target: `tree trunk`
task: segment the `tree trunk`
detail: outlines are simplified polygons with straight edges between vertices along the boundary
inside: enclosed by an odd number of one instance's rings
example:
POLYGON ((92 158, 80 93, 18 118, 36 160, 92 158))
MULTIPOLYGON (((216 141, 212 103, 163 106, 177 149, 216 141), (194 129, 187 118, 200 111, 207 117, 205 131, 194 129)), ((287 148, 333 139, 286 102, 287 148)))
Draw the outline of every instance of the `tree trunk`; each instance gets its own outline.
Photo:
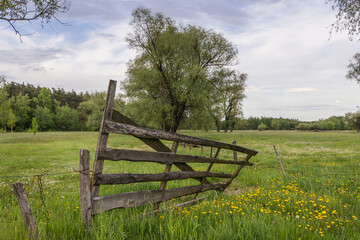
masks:
POLYGON ((24 120, 22 116, 21 117, 21 130, 23 133, 24 129, 24 120))
POLYGON ((176 133, 177 130, 180 124, 181 119, 177 119, 176 118, 175 123, 174 125, 170 127, 169 131, 166 132, 176 133))
POLYGON ((171 132, 175 134, 179 126, 182 119, 182 117, 186 107, 186 102, 182 102, 182 103, 177 106, 176 105, 175 111, 173 115, 174 119, 174 123, 175 122, 173 126, 171 126, 170 131, 171 132))
POLYGON ((220 122, 217 120, 215 120, 216 128, 217 128, 217 132, 220 132, 220 122))
POLYGON ((228 131, 229 125, 228 120, 225 120, 225 127, 224 131, 227 132, 228 131))
POLYGON ((166 132, 170 132, 172 127, 169 125, 164 121, 162 125, 162 130, 166 132))
POLYGON ((235 122, 234 120, 231 124, 231 132, 233 132, 235 126, 235 122))

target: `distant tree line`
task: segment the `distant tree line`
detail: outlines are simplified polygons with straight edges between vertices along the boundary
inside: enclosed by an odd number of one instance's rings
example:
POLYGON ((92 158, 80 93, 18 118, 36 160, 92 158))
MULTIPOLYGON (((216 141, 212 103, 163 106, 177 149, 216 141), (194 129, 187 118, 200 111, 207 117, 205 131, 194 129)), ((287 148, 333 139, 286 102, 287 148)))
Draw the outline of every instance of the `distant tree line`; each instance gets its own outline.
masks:
MULTIPOLYGON (((10 131, 15 131, 19 132, 26 131, 36 132, 37 131, 96 131, 99 127, 106 96, 106 92, 84 92, 66 91, 61 88, 56 89, 54 88, 36 87, 30 84, 11 82, 7 83, 4 77, 0 77, 0 129, 5 132, 10 131)), ((296 119, 264 117, 250 117, 246 119, 237 117, 234 118, 230 121, 218 113, 217 117, 211 116, 212 111, 199 110, 199 115, 194 115, 186 114, 178 129, 187 130, 209 130, 214 129, 227 131, 240 130, 301 130, 308 131, 339 130, 360 129, 360 111, 353 113, 348 113, 344 116, 333 116, 327 119, 323 119, 312 122, 302 122, 296 119)), ((132 102, 125 103, 123 95, 118 95, 115 100, 115 108, 144 126, 162 129, 161 121, 158 125, 151 123, 147 123, 143 120, 146 119, 141 112, 142 107, 132 102)))
MULTIPOLYGON (((5 132, 9 131, 75 131, 98 130, 102 115, 102 110, 105 104, 106 92, 94 92, 96 93, 82 92, 78 93, 74 91, 66 91, 61 88, 56 89, 54 88, 36 87, 30 84, 19 83, 13 82, 7 83, 4 77, 0 77, 0 129, 5 132)), ((117 107, 121 101, 117 99, 115 106, 117 107)))
POLYGON ((326 119, 321 119, 317 121, 307 122, 302 121, 295 119, 280 118, 264 117, 250 117, 247 119, 236 119, 234 130, 258 130, 262 131, 267 130, 290 130, 313 131, 338 130, 350 130, 354 129, 358 130, 360 125, 356 123, 360 120, 360 111, 356 113, 348 113, 344 116, 332 116, 326 119))

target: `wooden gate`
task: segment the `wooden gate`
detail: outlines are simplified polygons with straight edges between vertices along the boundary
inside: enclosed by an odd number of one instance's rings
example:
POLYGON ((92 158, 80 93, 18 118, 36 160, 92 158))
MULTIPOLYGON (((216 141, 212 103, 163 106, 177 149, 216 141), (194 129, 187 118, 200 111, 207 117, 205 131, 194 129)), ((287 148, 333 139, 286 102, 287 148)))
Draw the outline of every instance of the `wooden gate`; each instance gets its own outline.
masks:
POLYGON ((108 90, 106 102, 100 128, 93 169, 94 170, 90 171, 89 152, 85 149, 80 150, 80 191, 81 213, 84 224, 91 225, 93 216, 99 213, 118 208, 126 208, 152 204, 158 209, 160 203, 166 201, 176 198, 188 195, 195 194, 195 199, 191 202, 196 201, 199 193, 211 190, 218 190, 223 191, 233 180, 244 166, 249 166, 254 165, 248 161, 251 157, 257 154, 257 151, 235 145, 201 138, 178 134, 140 127, 130 119, 113 109, 115 96, 116 85, 116 81, 110 80, 108 90), (157 163, 166 165, 164 173, 148 174, 123 173, 103 174, 102 172, 105 160, 118 161, 149 162, 157 163), (131 135, 139 139, 157 152, 107 148, 108 137, 110 133, 131 135), (160 181, 159 190, 139 191, 122 193, 104 196, 99 196, 100 185, 128 184, 142 182, 152 182, 154 181, 160 181), (210 147, 216 149, 214 157, 211 150, 210 157, 190 155, 176 154, 177 149, 180 143, 185 143, 200 146, 210 147), (200 184, 185 187, 166 189, 167 181, 185 179, 191 178, 196 179, 200 184), (234 173, 210 172, 214 164, 229 164, 238 166, 234 173), (227 149, 233 151, 234 160, 225 160, 219 158, 220 149, 227 149), (208 164, 207 171, 195 171, 188 163, 199 163, 208 164), (207 178, 223 178, 225 181, 221 183, 211 183, 207 178), (164 140, 173 141, 171 149, 159 140, 164 140), (238 153, 244 155, 242 160, 237 159, 238 153), (180 171, 171 171, 174 164, 180 171))

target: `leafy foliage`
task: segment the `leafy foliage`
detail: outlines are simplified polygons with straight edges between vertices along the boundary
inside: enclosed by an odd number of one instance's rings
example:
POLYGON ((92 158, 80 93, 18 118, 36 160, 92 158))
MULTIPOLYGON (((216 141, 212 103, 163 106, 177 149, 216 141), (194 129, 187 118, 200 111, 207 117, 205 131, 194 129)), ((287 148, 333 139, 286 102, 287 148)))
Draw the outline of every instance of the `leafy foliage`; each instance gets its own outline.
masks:
POLYGON ((332 24, 332 31, 334 30, 337 32, 341 32, 346 31, 349 36, 349 40, 353 40, 354 37, 360 33, 360 1, 356 0, 327 0, 327 3, 331 3, 332 5, 332 9, 337 11, 336 17, 336 21, 332 24))
POLYGON ((33 120, 32 121, 31 128, 29 130, 35 135, 38 131, 39 126, 38 125, 36 117, 35 117, 31 119, 33 120))
POLYGON ((1 80, 3 81, 0 81, 0 84, 3 85, 0 89, 0 125, 4 126, 5 133, 7 130, 7 128, 6 128, 8 124, 10 110, 10 103, 8 100, 8 95, 5 89, 6 89, 5 80, 1 80))
POLYGON ((360 53, 356 53, 353 57, 354 62, 350 60, 350 64, 348 66, 348 74, 345 76, 349 79, 357 81, 360 85, 360 53))
POLYGON ((260 123, 258 126, 258 130, 261 131, 269 129, 268 128, 268 126, 264 123, 260 123))
POLYGON ((345 115, 346 120, 347 120, 350 127, 352 127, 352 128, 357 130, 357 132, 360 132, 360 111, 356 111, 358 112, 352 113, 350 112, 345 115))
POLYGON ((133 33, 128 36, 127 41, 130 47, 138 50, 139 54, 129 65, 126 80, 123 84, 129 99, 136 105, 142 104, 142 109, 145 115, 152 119, 152 124, 158 122, 163 130, 175 133, 183 119, 202 108, 211 102, 209 98, 218 80, 216 76, 218 72, 235 62, 237 54, 237 50, 235 46, 226 40, 223 36, 212 31, 190 25, 185 27, 176 24, 173 20, 158 13, 153 15, 149 9, 139 8, 133 12, 133 19, 131 23, 134 29, 133 33))
POLYGON ((48 108, 44 107, 37 106, 35 110, 35 115, 38 123, 39 129, 40 131, 44 131, 53 129, 54 125, 54 120, 53 122, 54 117, 52 112, 48 108))
POLYGON ((78 118, 78 114, 76 110, 71 108, 67 106, 61 106, 56 109, 55 121, 56 129, 64 131, 70 131, 78 129, 78 125, 79 123, 78 118))
POLYGON ((55 19, 59 21, 56 15, 58 13, 64 13, 68 11, 70 7, 70 3, 66 0, 0 0, 0 19, 8 22, 15 32, 17 34, 21 36, 21 34, 14 24, 19 21, 32 21, 37 19, 41 20, 41 24, 48 23, 53 19, 55 19))
MULTIPOLYGON (((16 131, 32 131, 36 120, 36 131, 59 131, 98 130, 99 128, 106 96, 106 92, 85 93, 67 92, 62 89, 49 89, 11 82, 9 84, 3 78, 0 82, 0 131, 5 132, 9 127, 16 131)), ((332 116, 327 119, 322 119, 312 122, 301 122, 295 119, 264 117, 250 117, 246 119, 241 118, 241 105, 234 109, 230 119, 226 122, 224 115, 228 105, 231 101, 226 100, 226 96, 233 96, 232 94, 238 94, 239 100, 244 96, 242 90, 244 82, 240 79, 247 76, 234 72, 228 71, 229 77, 220 77, 212 80, 216 87, 211 93, 213 95, 197 106, 190 108, 184 112, 184 116, 179 129, 206 130, 218 129, 218 131, 227 129, 240 130, 258 130, 258 126, 263 123, 267 126, 267 130, 307 130, 316 131, 357 129, 350 121, 353 113, 342 116, 332 116), (226 95, 224 90, 214 91, 221 86, 224 88, 228 87, 230 94, 226 95), (230 90, 236 88, 240 91, 231 92, 230 90), (224 81, 219 85, 217 81, 224 81), (211 104, 204 104, 211 100, 211 104)), ((144 111, 144 106, 155 103, 144 98, 134 101, 125 102, 122 94, 115 97, 114 108, 137 122, 141 126, 160 128, 159 122, 154 120, 152 112, 144 111)))

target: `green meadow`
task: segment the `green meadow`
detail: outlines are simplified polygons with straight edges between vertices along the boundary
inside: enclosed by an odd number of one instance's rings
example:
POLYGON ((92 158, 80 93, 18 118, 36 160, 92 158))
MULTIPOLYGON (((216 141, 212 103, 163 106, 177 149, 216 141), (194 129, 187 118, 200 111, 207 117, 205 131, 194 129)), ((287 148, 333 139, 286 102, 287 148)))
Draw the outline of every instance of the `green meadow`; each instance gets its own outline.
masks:
MULTIPOLYGON (((41 132, 34 135, 30 133, 14 133, 0 134, 0 239, 28 239, 16 197, 12 194, 11 183, 24 182, 36 223, 39 239, 360 239, 359 222, 360 212, 360 134, 353 131, 303 132, 297 131, 239 131, 231 133, 180 131, 180 133, 230 143, 235 139, 239 145, 260 151, 257 155, 250 160, 254 165, 243 169, 230 187, 223 192, 212 191, 201 194, 206 199, 195 205, 179 208, 171 207, 182 201, 192 199, 194 195, 170 201, 160 205, 165 211, 156 215, 143 216, 153 210, 152 206, 115 210, 96 215, 93 226, 87 230, 81 223, 79 201, 79 179, 78 175, 79 149, 90 150, 92 166, 97 142, 97 132, 41 132), (278 149, 286 174, 284 179, 272 145, 278 149)), ((115 162, 106 161, 103 170, 107 173, 125 172, 140 173, 155 173, 164 171, 165 165, 147 163, 115 162)), ((110 135, 108 147, 144 150, 151 150, 145 145, 132 136, 110 135)), ((101 186, 100 195, 159 188, 160 182, 109 186, 101 186)), ((210 156, 210 149, 190 148, 180 145, 178 153, 210 156)), ((178 187, 195 184, 195 180, 170 181, 166 187, 178 187)), ((216 171, 233 172, 234 169, 217 164, 213 166, 216 171)), ((234 154, 230 151, 220 151, 220 158, 231 159, 234 154)), ((196 170, 206 170, 207 164, 192 164, 196 170)), ((169 147, 171 142, 165 142, 169 147)))

